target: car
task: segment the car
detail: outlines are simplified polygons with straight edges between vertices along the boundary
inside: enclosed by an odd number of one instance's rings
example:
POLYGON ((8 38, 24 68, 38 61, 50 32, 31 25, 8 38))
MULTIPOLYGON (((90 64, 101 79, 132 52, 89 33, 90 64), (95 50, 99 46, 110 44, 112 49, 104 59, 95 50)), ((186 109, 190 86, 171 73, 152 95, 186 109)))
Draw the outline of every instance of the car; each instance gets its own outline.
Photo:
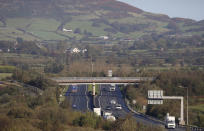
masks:
POLYGON ((76 93, 77 91, 77 86, 74 86, 73 84, 72 89, 72 93, 76 93))
POLYGON ((115 108, 118 110, 121 110, 122 108, 122 106, 121 105, 117 105, 115 108))
POLYGON ((74 108, 78 107, 74 104, 71 106, 74 108))
POLYGON ((112 92, 115 91, 115 86, 112 86, 108 89, 112 92))
POLYGON ((114 99, 109 102, 112 104, 116 104, 116 99, 115 101, 114 99))
POLYGON ((111 110, 111 108, 112 107, 108 106, 104 109, 107 110, 111 110))

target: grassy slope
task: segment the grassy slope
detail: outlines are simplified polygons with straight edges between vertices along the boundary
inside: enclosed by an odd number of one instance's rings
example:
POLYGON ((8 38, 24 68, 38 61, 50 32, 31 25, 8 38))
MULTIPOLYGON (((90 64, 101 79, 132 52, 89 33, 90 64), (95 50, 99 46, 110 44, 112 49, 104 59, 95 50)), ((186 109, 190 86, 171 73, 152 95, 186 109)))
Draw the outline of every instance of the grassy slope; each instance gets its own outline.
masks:
POLYGON ((9 77, 13 74, 11 73, 0 73, 0 80, 5 79, 3 78, 9 77))
MULTIPOLYGON (((59 31, 57 33, 55 32, 60 24, 61 22, 54 19, 48 18, 31 18, 33 19, 25 18, 11 18, 6 20, 7 27, 3 28, 4 27, 0 27, 0 40, 15 40, 16 37, 22 37, 23 39, 30 40, 63 40, 67 39, 71 37, 76 37, 77 39, 81 39, 83 35, 59 31), (20 28, 32 34, 28 34, 21 32, 23 31, 16 30, 20 28)), ((168 23, 166 22, 159 21, 150 19, 146 17, 142 14, 133 13, 129 13, 133 16, 124 17, 126 18, 114 19, 115 18, 108 19, 109 23, 117 22, 123 24, 150 24, 150 26, 149 27, 144 29, 144 30, 132 32, 127 34, 119 32, 115 34, 110 34, 115 37, 119 37, 138 38, 144 35, 148 35, 152 32, 163 33, 169 31, 166 27, 168 23)), ((85 29, 86 31, 90 32, 95 36, 106 35, 109 33, 103 30, 106 28, 113 28, 110 26, 102 23, 101 22, 99 27, 95 27, 91 25, 94 23, 90 20, 98 18, 97 14, 106 13, 105 11, 100 11, 93 14, 89 14, 77 16, 74 16, 71 21, 67 22, 64 26, 64 28, 71 29, 74 31, 76 28, 80 28, 82 33, 83 33, 85 29)), ((201 27, 199 26, 184 26, 184 23, 179 23, 178 26, 180 30, 184 32, 189 29, 193 29, 201 27)), ((193 34, 203 34, 204 32, 200 31, 198 32, 190 32, 193 34)), ((188 33, 183 33, 186 34, 190 34, 188 33)))
POLYGON ((40 40, 63 40, 67 38, 62 36, 61 36, 55 33, 55 32, 60 24, 60 22, 53 19, 39 18, 31 18, 33 19, 25 18, 9 18, 11 19, 7 19, 6 24, 7 22, 7 27, 0 27, 0 40, 14 40, 18 37, 21 37, 26 40, 39 40, 40 37, 40 40), (19 28, 25 30, 31 34, 28 34, 18 30, 19 28), (34 35, 31 35, 32 33, 34 35))

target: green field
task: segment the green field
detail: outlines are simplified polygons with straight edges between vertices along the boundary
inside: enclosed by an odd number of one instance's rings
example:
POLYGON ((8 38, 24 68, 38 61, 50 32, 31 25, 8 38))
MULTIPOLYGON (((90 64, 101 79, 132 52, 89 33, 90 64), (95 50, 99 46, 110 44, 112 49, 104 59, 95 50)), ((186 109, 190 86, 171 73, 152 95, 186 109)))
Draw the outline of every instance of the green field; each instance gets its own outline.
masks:
POLYGON ((53 19, 36 18, 34 18, 30 24, 31 24, 28 28, 28 30, 34 31, 32 30, 45 31, 53 31, 57 30, 57 29, 60 24, 60 22, 53 19))
POLYGON ((6 20, 7 27, 20 28, 21 28, 25 29, 26 27, 27 26, 32 23, 33 19, 25 18, 11 18, 6 20))
POLYGON ((93 28, 92 23, 91 21, 87 21, 83 20, 85 21, 73 20, 72 21, 67 23, 65 26, 66 29, 72 29, 73 31, 77 28, 80 28, 82 32, 82 34, 85 29, 87 32, 91 32, 93 35, 94 36, 106 35, 108 33, 104 31, 104 28, 106 28, 110 27, 104 24, 100 24, 100 27, 94 27, 93 28))
MULTIPOLYGON (((153 32, 161 33, 169 31, 166 27, 168 24, 168 22, 160 21, 148 18, 144 15, 150 15, 149 13, 145 13, 141 14, 133 13, 130 12, 130 16, 119 19, 111 18, 106 21, 110 23, 117 22, 121 24, 148 24, 148 27, 141 30, 137 30, 133 32, 125 33, 120 32, 112 33, 103 30, 106 29, 113 29, 113 27, 108 24, 104 24, 103 22, 99 23, 99 27, 92 26, 93 22, 92 19, 100 19, 99 15, 103 15, 109 12, 103 10, 99 10, 94 13, 86 14, 78 16, 72 16, 72 19, 63 26, 67 29, 72 29, 73 31, 77 28, 81 29, 81 34, 75 34, 72 32, 64 32, 57 30, 57 29, 62 22, 51 18, 41 18, 43 17, 35 18, 25 18, 21 17, 17 18, 10 18, 6 19, 6 27, 2 27, 3 23, 0 21, 0 40, 5 40, 14 41, 17 37, 21 37, 25 40, 32 40, 30 41, 37 40, 39 41, 44 40, 66 40, 70 38, 74 38, 79 41, 84 35, 84 31, 91 32, 93 36, 110 35, 117 38, 127 38, 136 39, 141 37, 145 35, 149 35, 153 32), (24 30, 27 32, 20 31, 24 30)), ((184 26, 183 23, 179 23, 178 26, 181 30, 185 31, 189 29, 195 29, 200 27, 198 26, 184 26)), ((204 32, 200 31, 198 32, 191 32, 191 34, 204 34, 204 32)), ((81 12, 78 10, 67 10, 67 12, 81 12)), ((183 34, 188 35, 188 32, 183 34)), ((160 15, 154 15, 157 17, 160 15)))
POLYGON ((65 40, 66 38, 57 34, 54 32, 44 31, 35 30, 31 31, 32 34, 38 37, 42 40, 65 40))
POLYGON ((30 18, 32 19, 26 18, 10 18, 6 20, 7 27, 0 27, 0 40, 8 40, 12 41, 16 40, 17 37, 20 37, 24 39, 25 40, 63 40, 68 39, 65 37, 60 35, 55 32, 60 24, 61 24, 60 22, 55 20, 55 19, 37 18, 30 18), (31 34, 26 33, 20 30, 25 30, 25 31, 30 33, 31 34))
POLYGON ((0 73, 0 80, 1 80, 7 77, 11 77, 12 75, 12 73, 0 73))
POLYGON ((194 110, 192 111, 200 112, 204 113, 204 104, 198 104, 200 105, 189 106, 189 109, 194 110))
POLYGON ((1 66, 0 64, 0 73, 11 73, 15 70, 15 66, 1 66))

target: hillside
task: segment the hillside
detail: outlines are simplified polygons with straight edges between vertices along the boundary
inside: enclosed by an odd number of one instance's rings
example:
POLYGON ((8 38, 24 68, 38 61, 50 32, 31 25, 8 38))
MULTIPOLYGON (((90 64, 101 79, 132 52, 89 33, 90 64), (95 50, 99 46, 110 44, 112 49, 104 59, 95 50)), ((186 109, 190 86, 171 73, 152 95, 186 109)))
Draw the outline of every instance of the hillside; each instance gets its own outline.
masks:
POLYGON ((146 35, 156 34, 161 35, 177 35, 181 36, 202 35, 204 34, 204 28, 203 21, 197 22, 193 20, 180 18, 175 18, 171 19, 166 15, 155 14, 149 13, 124 3, 113 0, 42 0, 8 0, 0 0, 0 40, 15 40, 18 36, 26 40, 36 40, 40 41, 51 40, 80 40, 87 36, 91 37, 95 37, 107 35, 115 39, 119 38, 128 39, 126 38, 135 40, 142 37, 146 35), (70 31, 63 31, 63 28, 70 31))

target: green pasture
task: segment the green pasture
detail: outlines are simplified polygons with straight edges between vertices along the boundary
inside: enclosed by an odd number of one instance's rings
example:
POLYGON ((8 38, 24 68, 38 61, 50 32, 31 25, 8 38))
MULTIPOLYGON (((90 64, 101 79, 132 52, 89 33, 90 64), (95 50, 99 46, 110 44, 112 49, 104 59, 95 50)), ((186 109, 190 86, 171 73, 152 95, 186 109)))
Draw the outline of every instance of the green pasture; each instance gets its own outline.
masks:
POLYGON ((35 30, 29 33, 33 33, 32 34, 38 37, 42 40, 63 40, 68 39, 66 37, 62 36, 59 35, 54 32, 43 31, 39 31, 35 30))
POLYGON ((15 66, 1 66, 0 64, 0 73, 11 73, 15 70, 15 66))
POLYGON ((7 27, 21 28, 24 29, 27 28, 25 27, 32 23, 33 19, 25 18, 10 18, 6 20, 7 27))
POLYGON ((90 32, 95 36, 105 35, 108 33, 104 31, 104 29, 110 27, 104 24, 100 24, 100 27, 94 27, 92 26, 92 22, 90 21, 77 20, 73 20, 70 22, 66 23, 66 25, 64 27, 68 29, 72 29, 73 31, 77 28, 80 28, 82 33, 83 33, 84 30, 88 31, 86 32, 90 32))
POLYGON ((43 40, 62 40, 66 39, 66 38, 55 33, 55 32, 60 24, 60 22, 55 20, 55 19, 37 18, 30 18, 32 19, 26 18, 11 18, 6 20, 7 26, 8 27, 1 27, 0 30, 0 40, 14 40, 18 37, 20 37, 24 39, 25 40, 40 40, 37 38, 41 38, 43 40), (21 29, 25 30, 34 35, 31 35, 25 34, 21 31, 17 30, 18 28, 21 29), (36 36, 38 37, 35 37, 36 36))
POLYGON ((9 40, 13 41, 16 40, 17 37, 20 37, 24 39, 25 40, 36 40, 38 39, 30 35, 26 34, 25 34, 21 31, 20 31, 13 27, 0 27, 0 40, 9 40))
POLYGON ((60 22, 55 20, 56 19, 52 19, 38 18, 33 18, 31 23, 29 24, 31 24, 28 28, 29 31, 35 31, 33 30, 40 31, 53 31, 57 30, 57 29, 60 24, 60 22))
POLYGON ((190 108, 191 110, 200 112, 204 113, 204 104, 199 104, 197 105, 189 106, 189 110, 190 108))
POLYGON ((61 31, 57 31, 58 34, 61 34, 61 37, 63 34, 63 38, 65 36, 73 38, 74 37, 78 40, 80 40, 83 36, 79 34, 76 34, 72 32, 67 32, 61 31))
POLYGON ((0 73, 0 80, 1 80, 5 78, 13 76, 12 75, 12 73, 0 73))

